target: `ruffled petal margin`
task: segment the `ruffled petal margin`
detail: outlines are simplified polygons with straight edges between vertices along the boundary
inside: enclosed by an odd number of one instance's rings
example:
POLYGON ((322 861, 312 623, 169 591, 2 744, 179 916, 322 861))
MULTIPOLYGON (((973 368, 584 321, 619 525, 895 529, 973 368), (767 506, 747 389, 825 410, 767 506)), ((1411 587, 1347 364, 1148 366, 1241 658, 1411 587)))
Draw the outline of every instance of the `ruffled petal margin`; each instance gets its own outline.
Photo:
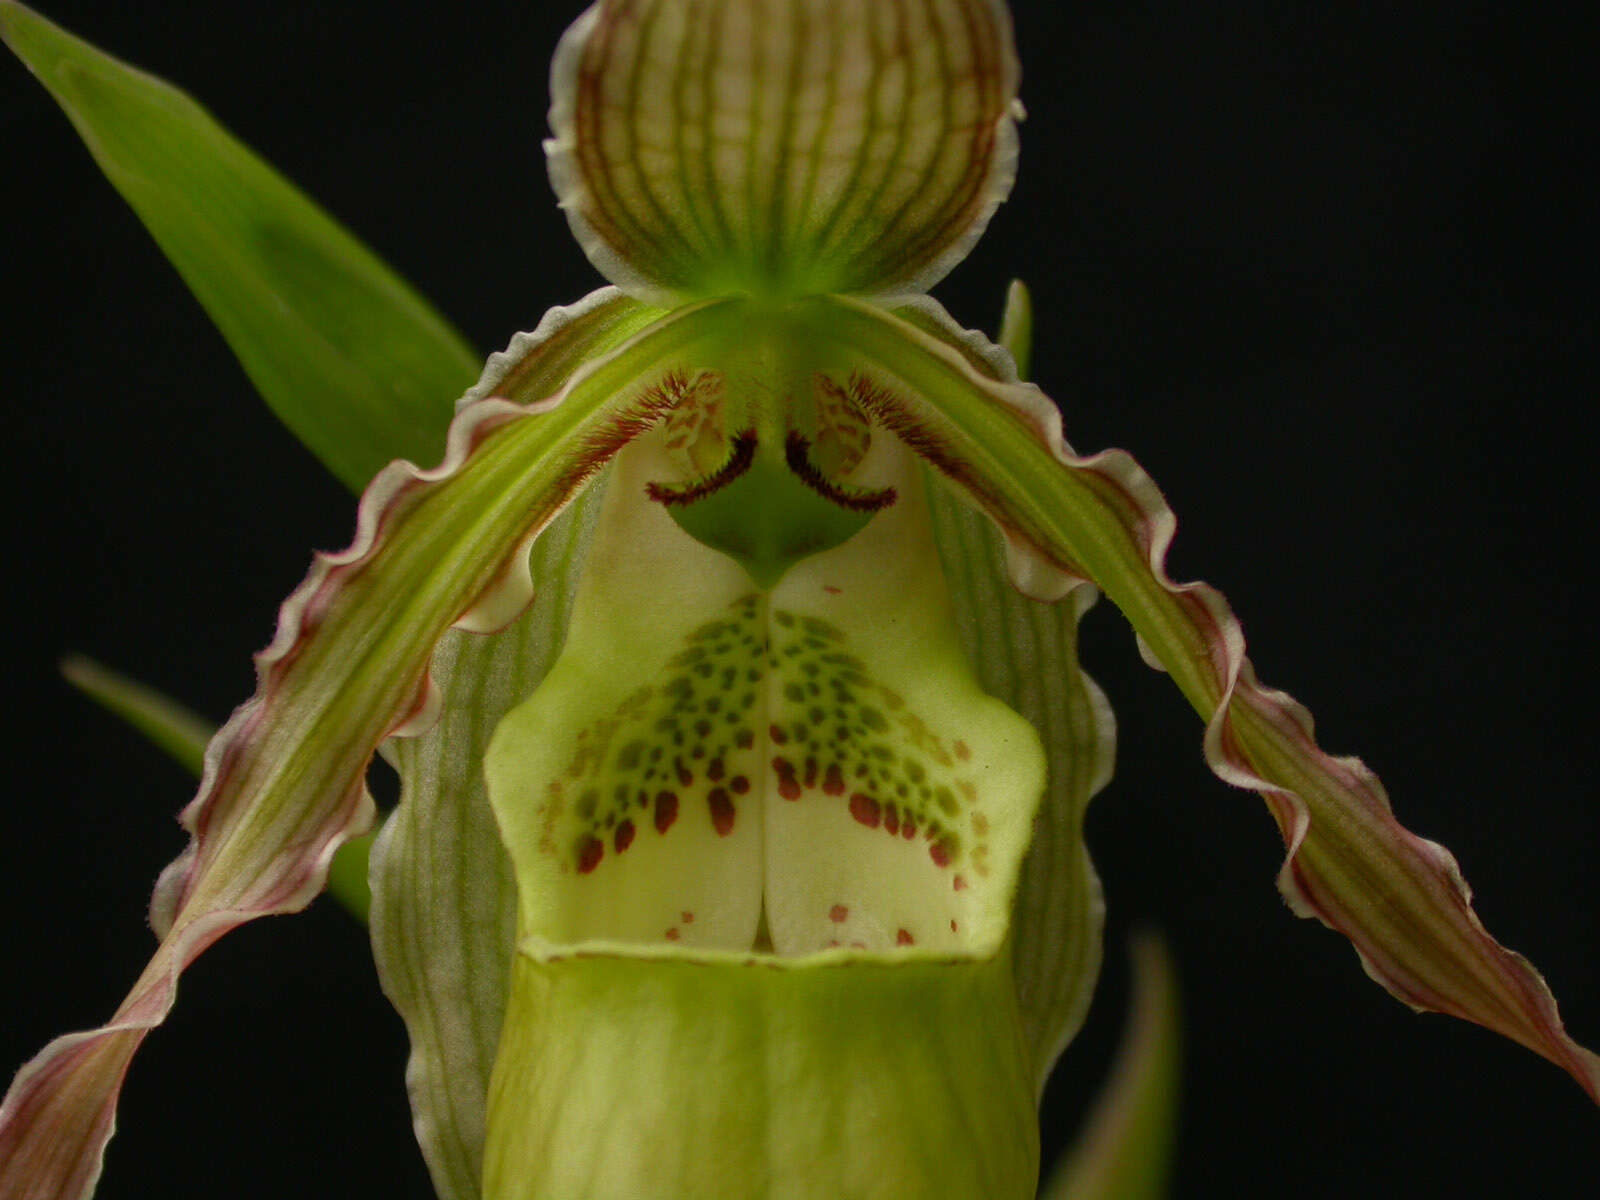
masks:
POLYGON ((111 1021, 98 1029, 59 1037, 20 1070, 0 1108, 0 1194, 11 1200, 81 1200, 93 1190, 114 1125, 117 1095, 133 1054, 172 1007, 180 972, 217 939, 247 920, 302 909, 320 890, 337 847, 370 828, 375 813, 363 777, 380 740, 422 732, 437 712, 428 666, 437 641, 450 626, 483 633, 506 625, 532 598, 526 560, 531 542, 623 444, 653 423, 660 398, 646 386, 699 346, 720 304, 682 308, 578 372, 558 394, 530 407, 494 399, 471 404, 452 423, 444 463, 428 472, 401 461, 380 472, 362 498, 354 542, 343 554, 319 556, 306 579, 282 606, 277 636, 257 658, 258 689, 211 741, 198 794, 181 816, 193 839, 157 884, 151 915, 161 944, 111 1021))
POLYGON ((1241 628, 1220 592, 1202 583, 1175 584, 1163 564, 1177 522, 1156 486, 1128 454, 1117 449, 1082 458, 1065 442, 1056 406, 1033 385, 992 379, 975 367, 981 335, 946 336, 928 319, 914 323, 853 300, 829 297, 812 303, 815 328, 855 353, 868 377, 869 414, 919 451, 1001 526, 1013 548, 1013 581, 1046 600, 1062 594, 1073 578, 1092 578, 1123 611, 1146 647, 1206 721, 1205 755, 1213 771, 1224 781, 1262 793, 1288 848, 1277 885, 1296 914, 1315 917, 1351 939, 1369 975, 1412 1008, 1448 1013, 1490 1028, 1562 1066, 1600 1103, 1600 1058, 1567 1036, 1546 983, 1525 959, 1497 944, 1471 909, 1470 892, 1448 850, 1401 827, 1376 776, 1357 759, 1329 756, 1316 745, 1309 713, 1285 694, 1261 686, 1245 653, 1241 628))

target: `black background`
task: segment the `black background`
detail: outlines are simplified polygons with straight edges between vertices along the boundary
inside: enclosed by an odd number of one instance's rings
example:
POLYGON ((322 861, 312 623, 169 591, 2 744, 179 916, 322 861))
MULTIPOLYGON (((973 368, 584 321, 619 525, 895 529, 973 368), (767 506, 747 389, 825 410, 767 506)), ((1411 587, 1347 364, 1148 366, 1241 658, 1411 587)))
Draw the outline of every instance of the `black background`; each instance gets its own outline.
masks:
MULTIPOLYGON (((1386 780, 1402 820, 1457 852, 1490 930, 1543 967, 1578 1038, 1600 1044, 1592 613, 1594 260, 1576 35, 1506 5, 1261 5, 1029 5, 1017 13, 1028 117, 1019 185, 977 251, 936 293, 963 322, 992 328, 1009 275, 1027 277, 1040 309, 1035 376, 1062 404, 1079 450, 1122 444, 1139 456, 1181 516, 1172 574, 1215 582, 1236 604, 1263 677, 1307 702, 1331 751, 1361 754, 1386 780)), ((58 681, 56 657, 82 649, 220 718, 252 689, 250 661, 313 549, 344 545, 354 503, 269 416, 196 305, 26 71, 0 62, 0 279, 15 310, 4 327, 9 643, 6 832, 1 841, 0 1077, 55 1034, 108 1016, 150 949, 141 914, 154 875, 183 845, 171 816, 192 790, 182 771, 58 681)), ((1086 659, 1119 710, 1119 777, 1092 809, 1088 832, 1111 902, 1107 974, 1086 1032, 1067 1057, 1044 1107, 1046 1150, 1065 1142, 1106 1065, 1127 990, 1121 945, 1130 925, 1153 924, 1172 940, 1181 973, 1189 1041, 1179 1195, 1423 1195, 1582 1194, 1600 1131, 1593 1108, 1562 1072, 1478 1029, 1408 1012, 1369 982, 1340 938, 1286 913, 1271 884, 1281 849, 1261 802, 1211 779, 1199 758, 1200 727, 1166 680, 1141 666, 1121 618, 1106 610, 1088 619, 1086 659)), ((548 55, 578 4, 218 4, 171 0, 136 7, 58 0, 46 11, 101 46, 184 86, 396 265, 486 352, 598 283, 551 201, 541 158, 548 55)), ((177 1010, 134 1065, 101 1196, 428 1196, 402 1093, 403 1030, 376 988, 362 931, 325 899, 304 916, 251 925, 212 949, 186 976, 177 1010)))

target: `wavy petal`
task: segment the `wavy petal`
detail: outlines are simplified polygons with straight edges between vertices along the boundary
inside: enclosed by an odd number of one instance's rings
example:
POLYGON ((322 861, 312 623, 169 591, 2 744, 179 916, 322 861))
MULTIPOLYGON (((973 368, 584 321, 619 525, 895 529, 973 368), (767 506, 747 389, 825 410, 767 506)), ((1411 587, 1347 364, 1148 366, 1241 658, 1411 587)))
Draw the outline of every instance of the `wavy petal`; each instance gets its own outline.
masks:
POLYGON ((1557 1063, 1600 1102, 1600 1058, 1566 1035, 1547 985, 1526 960, 1494 942, 1470 907, 1470 892, 1449 852, 1401 827, 1377 778, 1359 760, 1329 756, 1315 744, 1310 715, 1283 693, 1261 687, 1247 658, 1238 622, 1219 593, 1202 583, 1173 584, 1162 567, 1176 521, 1154 484, 1128 455, 1118 450, 1080 458, 1064 441, 1056 408, 1036 387, 986 378, 960 350, 894 317, 851 299, 814 301, 818 327, 857 352, 879 383, 870 414, 907 440, 998 522, 1017 551, 1013 580, 1052 592, 1073 576, 1093 579, 1129 618, 1147 648, 1206 720, 1207 763, 1225 781, 1263 793, 1288 849, 1277 883, 1296 913, 1315 917, 1351 938, 1369 975, 1412 1007, 1449 1013, 1491 1028, 1557 1063))
POLYGON ((104 54, 12 0, 0 0, 0 33, 60 104, 109 180, 126 199, 207 311, 274 412, 329 469, 352 489, 361 489, 390 459, 436 460, 442 452, 450 402, 472 378, 478 359, 456 331, 374 254, 175 87, 104 54))
POLYGON ((380 739, 423 730, 433 714, 427 667, 434 645, 449 626, 482 631, 505 625, 530 599, 526 547, 614 452, 654 420, 652 395, 639 387, 704 338, 713 303, 659 322, 612 355, 593 363, 546 403, 529 408, 494 399, 471 405, 453 423, 444 463, 430 472, 399 462, 380 473, 363 496, 355 541, 343 554, 319 557, 305 581, 283 605, 276 639, 258 658, 258 694, 232 717, 209 746, 200 791, 182 816, 193 840, 158 882, 150 916, 162 943, 123 1003, 105 1027, 57 1039, 20 1071, 0 1109, 0 1193, 10 1198, 76 1200, 92 1190, 114 1122, 116 1094, 138 1044, 171 1010, 179 973, 221 935, 254 917, 300 909, 321 889, 334 850, 370 826, 374 812, 362 778, 380 739))
MULTIPOLYGON (((411 1049, 406 1073, 415 1129, 439 1196, 445 1200, 477 1200, 485 1129, 484 1104, 505 1008, 515 921, 515 893, 508 860, 484 788, 481 761, 501 716, 538 686, 561 646, 601 487, 587 488, 534 544, 528 567, 536 595, 526 614, 492 639, 456 632, 445 635, 431 667, 442 699, 440 722, 425 734, 393 744, 393 760, 402 780, 401 802, 374 849, 372 939, 383 988, 406 1023, 411 1049)), ((532 333, 518 334, 505 352, 491 356, 482 378, 463 401, 464 406, 493 395, 525 402, 556 393, 586 359, 600 355, 662 315, 607 287, 568 307, 552 309, 532 333)))
POLYGON ((552 68, 551 138, 546 144, 552 182, 578 239, 602 275, 646 299, 745 291, 791 295, 830 291, 882 295, 924 292, 965 255, 1009 190, 1016 170, 1015 97, 1019 75, 1008 12, 999 0, 827 0, 601 0, 580 17, 561 41, 552 68))

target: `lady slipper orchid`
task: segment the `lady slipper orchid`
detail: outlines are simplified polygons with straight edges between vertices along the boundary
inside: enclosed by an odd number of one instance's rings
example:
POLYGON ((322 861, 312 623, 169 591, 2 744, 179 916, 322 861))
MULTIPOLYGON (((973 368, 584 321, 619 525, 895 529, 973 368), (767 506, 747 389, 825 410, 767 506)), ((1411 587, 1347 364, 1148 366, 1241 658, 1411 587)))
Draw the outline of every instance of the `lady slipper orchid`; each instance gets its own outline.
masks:
MULTIPOLYGON (((1205 722, 1205 758, 1219 777, 1262 794, 1288 848, 1277 884, 1292 908, 1348 936, 1368 973, 1404 1003, 1473 1020, 1551 1059, 1600 1102, 1600 1059, 1568 1038, 1541 977, 1484 931, 1451 854, 1401 827, 1370 770, 1318 748, 1306 710, 1258 681, 1221 594, 1164 572, 1175 520, 1153 483, 1126 453, 1076 454, 1049 397, 1020 378, 1014 354, 957 324, 926 292, 969 251, 1011 186, 1016 168, 1019 67, 1001 0, 600 0, 567 31, 551 68, 549 175, 576 237, 608 285, 514 339, 461 400, 438 466, 392 462, 366 486, 350 548, 318 558, 258 660, 258 691, 210 741, 198 795, 182 815, 190 846, 160 877, 150 911, 160 946, 106 1025, 57 1039, 20 1070, 0 1110, 0 1195, 73 1200, 93 1192, 123 1079, 144 1037, 169 1013, 182 969, 240 923, 309 904, 340 848, 375 824, 365 771, 381 747, 400 769, 403 796, 372 850, 372 939, 384 985, 412 1036, 408 1078, 419 1139, 440 1196, 1032 1196, 1038 1173, 1037 1097, 1081 1020, 1099 967, 1100 895, 1080 832, 1086 802, 1110 777, 1114 725, 1102 694, 1077 666, 1076 624, 1102 590, 1205 722)), ((79 122, 92 126, 110 103, 149 117, 120 143, 98 143, 111 166, 170 135, 163 120, 224 137, 179 103, 7 0, 0 29, 79 122)), ((274 265, 335 245, 311 216, 273 225, 248 212, 233 218, 275 231, 274 265)), ((264 205, 301 206, 229 141, 216 170, 264 205)), ((260 312, 214 299, 219 325, 273 369, 260 312)), ((180 264, 191 232, 140 209, 180 264)))

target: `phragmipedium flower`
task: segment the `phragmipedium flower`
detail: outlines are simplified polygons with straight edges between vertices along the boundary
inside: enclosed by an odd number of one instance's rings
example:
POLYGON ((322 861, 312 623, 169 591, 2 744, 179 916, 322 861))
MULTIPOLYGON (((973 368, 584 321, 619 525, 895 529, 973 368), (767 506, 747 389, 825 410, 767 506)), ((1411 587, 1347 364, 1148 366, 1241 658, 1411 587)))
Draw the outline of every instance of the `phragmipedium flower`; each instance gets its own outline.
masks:
MULTIPOLYGON (((387 988, 409 1023, 417 1130, 442 1195, 524 1195, 751 1194, 1028 1195, 1037 1166, 1033 1101, 1081 1015, 1098 961, 1098 893, 1080 842, 1082 807, 1109 772, 1110 718, 1072 651, 1077 620, 1099 586, 1206 721, 1206 758, 1225 780, 1263 793, 1290 849, 1278 882, 1293 907, 1349 935, 1372 976, 1406 1002, 1467 1017, 1516 1039, 1600 1089, 1596 1058, 1566 1039, 1543 981, 1481 930, 1450 855, 1397 826, 1371 773, 1317 750, 1303 709, 1257 684, 1231 612, 1211 588, 1171 584, 1161 567, 1173 521, 1157 490, 1125 454, 1074 455, 1051 402, 1019 378, 1010 354, 963 330, 923 293, 968 250, 1012 183, 1018 70, 1001 4, 674 3, 597 4, 564 39, 553 70, 551 176, 581 244, 614 285, 548 317, 497 357, 462 403, 439 467, 389 466, 367 487, 351 549, 322 559, 284 607, 255 695, 211 743, 186 853, 162 877, 151 912, 162 946, 110 1024, 54 1043, 20 1073, 0 1118, 1 1179, 24 1195, 77 1196, 92 1188, 123 1072, 192 958, 239 922, 308 903, 337 848, 372 822, 363 772, 389 738, 406 788, 373 858, 374 941, 387 988), (857 1136, 864 1112, 902 1136, 857 1136), (657 1081, 649 1094, 625 1086, 642 1069, 657 1081)), ((80 75, 50 72, 62 35, 7 4, 6 32, 70 107, 86 93, 80 75)))

